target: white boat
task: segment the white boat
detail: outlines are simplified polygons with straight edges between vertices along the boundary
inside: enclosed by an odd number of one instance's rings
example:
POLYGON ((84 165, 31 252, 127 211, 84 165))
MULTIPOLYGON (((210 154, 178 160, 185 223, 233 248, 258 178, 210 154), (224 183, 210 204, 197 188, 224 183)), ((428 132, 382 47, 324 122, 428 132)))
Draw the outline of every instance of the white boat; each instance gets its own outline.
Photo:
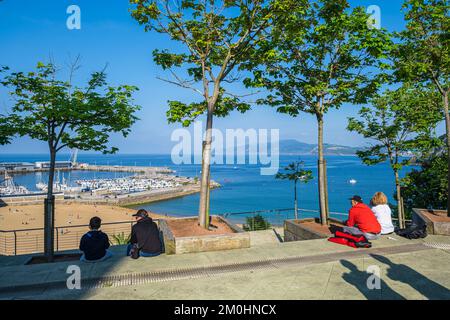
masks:
POLYGON ((350 179, 349 182, 351 184, 356 184, 357 182, 358 181, 354 179, 350 179))
MULTIPOLYGON (((60 173, 58 170, 56 180, 53 185, 53 191, 56 192, 80 192, 82 188, 78 187, 71 187, 67 181, 66 180, 64 176, 62 177, 62 181, 60 181, 60 173)), ((36 187, 37 189, 44 192, 47 192, 48 188, 48 187, 47 183, 43 183, 42 181, 38 183, 37 182, 36 187)))
POLYGON ((29 194, 30 192, 27 188, 23 186, 19 186, 15 184, 13 179, 11 175, 10 177, 6 171, 5 170, 4 180, 0 186, 0 195, 20 195, 29 194))

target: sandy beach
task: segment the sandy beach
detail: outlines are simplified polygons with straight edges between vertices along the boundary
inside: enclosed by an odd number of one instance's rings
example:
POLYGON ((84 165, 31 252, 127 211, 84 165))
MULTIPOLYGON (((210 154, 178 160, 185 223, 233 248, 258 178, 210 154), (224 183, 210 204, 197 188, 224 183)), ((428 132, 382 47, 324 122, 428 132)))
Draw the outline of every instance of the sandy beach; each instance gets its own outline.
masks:
MULTIPOLYGON (((55 227, 79 225, 87 225, 91 217, 98 216, 101 218, 103 223, 112 222, 133 221, 132 215, 137 211, 133 209, 107 205, 97 205, 74 203, 56 203, 55 212, 55 227)), ((0 207, 0 230, 15 230, 41 228, 44 226, 44 205, 10 205, 8 206, 0 207)), ((154 218, 160 218, 165 216, 149 213, 154 218)))
MULTIPOLYGON (((131 216, 137 211, 133 209, 107 205, 99 205, 62 202, 57 202, 55 209, 55 250, 77 249, 82 235, 90 229, 87 226, 91 217, 98 216, 102 219, 102 231, 108 234, 112 243, 118 242, 114 239, 114 235, 122 235, 126 237, 131 233, 131 223, 135 219, 131 216)), ((42 252, 44 247, 44 235, 43 231, 44 221, 44 205, 10 205, 8 206, 0 207, 0 231, 5 231, 0 233, 0 254, 9 255, 42 252), (9 230, 17 230, 15 233, 9 230), (28 229, 39 229, 37 230, 26 230, 28 229)), ((150 216, 155 219, 162 218, 171 218, 164 216, 150 213, 150 216)))

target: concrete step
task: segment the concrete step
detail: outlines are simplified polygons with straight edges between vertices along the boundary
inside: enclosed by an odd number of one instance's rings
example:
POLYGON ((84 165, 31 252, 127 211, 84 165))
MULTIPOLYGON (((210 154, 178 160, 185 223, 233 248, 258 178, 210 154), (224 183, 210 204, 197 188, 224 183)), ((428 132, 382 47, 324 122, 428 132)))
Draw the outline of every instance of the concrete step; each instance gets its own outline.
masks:
POLYGON ((251 247, 259 246, 263 246, 269 244, 274 244, 282 242, 282 237, 281 237, 283 229, 279 230, 281 228, 273 228, 266 230, 254 231, 250 231, 250 243, 251 247))

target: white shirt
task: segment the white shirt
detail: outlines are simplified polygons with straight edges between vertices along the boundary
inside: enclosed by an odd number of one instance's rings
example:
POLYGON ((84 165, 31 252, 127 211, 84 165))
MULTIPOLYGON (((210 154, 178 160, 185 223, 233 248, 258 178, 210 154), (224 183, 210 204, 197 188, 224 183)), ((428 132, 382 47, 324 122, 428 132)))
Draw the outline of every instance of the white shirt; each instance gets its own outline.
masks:
POLYGON ((376 217, 382 228, 381 230, 381 234, 386 234, 390 233, 394 231, 394 227, 392 221, 391 214, 391 210, 387 204, 381 204, 383 205, 379 205, 372 207, 372 211, 373 211, 376 217))

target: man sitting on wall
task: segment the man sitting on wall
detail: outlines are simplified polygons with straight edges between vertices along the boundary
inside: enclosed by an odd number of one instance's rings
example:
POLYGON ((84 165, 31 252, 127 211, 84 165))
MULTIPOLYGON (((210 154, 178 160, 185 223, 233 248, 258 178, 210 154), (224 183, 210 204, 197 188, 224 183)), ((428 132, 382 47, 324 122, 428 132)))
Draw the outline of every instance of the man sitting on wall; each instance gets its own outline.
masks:
POLYGON ((86 262, 98 262, 103 261, 107 259, 112 256, 111 252, 107 250, 110 245, 108 235, 99 230, 101 226, 101 219, 98 217, 94 217, 90 219, 89 226, 91 230, 82 237, 80 241, 80 245, 79 249, 84 252, 80 260, 86 262))
POLYGON ((352 207, 349 211, 349 216, 345 226, 343 227, 343 231, 351 234, 356 236, 363 235, 369 240, 374 240, 379 238, 381 231, 381 226, 378 221, 376 217, 369 207, 363 203, 362 198, 359 196, 355 195, 348 200, 351 200, 352 207))
POLYGON ((130 243, 127 249, 127 256, 131 255, 134 259, 140 256, 145 257, 151 257, 160 255, 162 252, 162 243, 158 227, 151 217, 148 216, 148 212, 144 209, 140 209, 137 213, 133 215, 136 219, 137 223, 133 225, 131 234, 130 243))

